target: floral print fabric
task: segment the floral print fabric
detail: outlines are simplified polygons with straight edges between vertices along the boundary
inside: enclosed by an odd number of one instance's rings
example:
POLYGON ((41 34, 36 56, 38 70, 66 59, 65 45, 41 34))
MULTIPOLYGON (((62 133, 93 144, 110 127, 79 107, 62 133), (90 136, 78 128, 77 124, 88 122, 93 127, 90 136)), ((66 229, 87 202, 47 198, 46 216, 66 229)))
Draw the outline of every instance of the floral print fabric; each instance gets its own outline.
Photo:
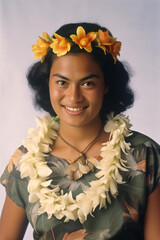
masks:
MULTIPOLYGON (((153 192, 157 185, 160 184, 160 149, 159 145, 149 138, 137 132, 133 132, 133 135, 126 139, 131 143, 131 148, 126 154, 122 153, 123 157, 127 162, 128 171, 123 172, 123 176, 124 184, 118 185, 118 189, 119 193, 116 199, 112 199, 111 203, 107 209, 95 209, 93 216, 89 215, 86 221, 82 225, 78 220, 74 222, 74 221, 65 222, 54 217, 48 219, 46 214, 37 215, 37 212, 40 206, 38 202, 34 203, 28 203, 28 191, 27 193, 28 178, 21 179, 19 169, 19 161, 26 150, 23 146, 19 148, 11 158, 1 178, 1 183, 5 186, 8 196, 20 207, 25 208, 29 222, 30 222, 34 230, 34 239, 41 240, 80 240, 84 239, 89 240, 105 240, 109 239, 114 240, 128 239, 132 240, 143 240, 143 226, 145 210, 147 202, 148 195, 153 192)), ((72 192, 74 197, 88 188, 90 181, 97 180, 95 175, 98 171, 88 173, 78 180, 72 180, 68 179, 65 170, 69 163, 64 159, 58 158, 52 155, 48 155, 46 158, 48 165, 52 170, 51 178, 54 180, 54 184, 58 184, 65 193, 72 192)))

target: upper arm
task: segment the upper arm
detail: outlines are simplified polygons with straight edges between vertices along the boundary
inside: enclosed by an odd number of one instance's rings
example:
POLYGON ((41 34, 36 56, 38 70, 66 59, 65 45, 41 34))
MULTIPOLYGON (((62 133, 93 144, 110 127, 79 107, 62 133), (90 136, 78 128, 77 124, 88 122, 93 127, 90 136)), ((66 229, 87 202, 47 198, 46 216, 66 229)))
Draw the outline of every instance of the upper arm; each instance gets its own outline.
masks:
POLYGON ((6 197, 0 221, 0 240, 6 240, 4 239, 11 240, 18 240, 23 239, 24 234, 28 224, 28 222, 25 211, 24 209, 18 206, 7 196, 6 197))
POLYGON ((148 199, 148 201, 146 213, 145 219, 144 232, 145 240, 159 240, 160 238, 160 183, 153 192, 154 193, 151 193, 148 199))

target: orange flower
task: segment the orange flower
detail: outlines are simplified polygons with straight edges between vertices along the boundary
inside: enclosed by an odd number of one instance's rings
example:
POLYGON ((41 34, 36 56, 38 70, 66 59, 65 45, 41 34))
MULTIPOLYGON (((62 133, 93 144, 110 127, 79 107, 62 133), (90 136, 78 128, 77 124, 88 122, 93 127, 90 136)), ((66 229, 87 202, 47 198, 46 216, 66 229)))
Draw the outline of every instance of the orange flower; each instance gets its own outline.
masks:
POLYGON ((7 179, 6 179, 2 181, 2 185, 6 185, 8 181, 7 179))
POLYGON ((61 36, 55 33, 54 34, 55 38, 52 38, 53 43, 49 46, 52 48, 54 53, 57 54, 58 57, 65 55, 68 51, 69 52, 71 47, 71 43, 68 41, 67 41, 65 37, 61 37, 61 36))
POLYGON ((126 217, 127 217, 131 219, 136 222, 137 222, 138 218, 138 211, 131 206, 126 202, 124 202, 126 207, 127 208, 129 213, 125 213, 124 211, 123 216, 126 217))
POLYGON ((101 30, 99 30, 97 36, 98 47, 99 47, 104 50, 105 55, 107 51, 109 53, 113 56, 114 62, 115 63, 117 59, 117 55, 120 55, 121 43, 122 42, 116 41, 116 38, 114 38, 108 33, 108 29, 106 32, 104 32, 101 30))
POLYGON ((8 171, 9 173, 12 172, 13 168, 13 165, 16 165, 20 156, 22 153, 20 149, 17 149, 13 155, 10 159, 8 165, 8 171))
POLYGON ((97 38, 96 40, 98 43, 98 48, 99 46, 102 50, 103 48, 103 50, 106 55, 107 48, 104 46, 111 46, 113 44, 114 38, 109 35, 108 30, 105 32, 104 32, 101 30, 99 30, 97 34, 97 38))
POLYGON ((77 35, 72 34, 71 36, 70 34, 70 38, 72 39, 72 41, 79 45, 79 46, 82 50, 83 47, 87 52, 92 52, 92 49, 91 42, 94 41, 97 35, 95 32, 89 32, 86 36, 86 33, 84 29, 82 28, 84 27, 79 26, 77 29, 77 35))
POLYGON ((121 42, 119 41, 117 41, 111 45, 110 48, 110 52, 113 57, 114 61, 114 63, 116 63, 117 57, 117 55, 120 56, 121 44, 121 42))
POLYGON ((84 229, 82 229, 75 232, 73 232, 70 234, 66 233, 63 238, 63 240, 83 240, 84 238, 84 237, 88 234, 84 232, 87 230, 84 229))
POLYGON ((51 48, 53 52, 53 53, 57 54, 58 57, 62 56, 66 54, 69 52, 73 43, 77 44, 80 48, 81 49, 85 49, 88 53, 92 52, 92 47, 91 43, 94 41, 95 42, 94 46, 103 49, 104 53, 104 54, 109 53, 113 56, 114 62, 115 63, 117 59, 117 55, 120 55, 121 42, 116 41, 116 38, 114 38, 109 34, 108 30, 105 32, 100 29, 98 32, 90 32, 87 34, 82 26, 78 26, 76 32, 77 35, 73 34, 70 35, 70 40, 55 33, 54 34, 54 38, 50 38, 50 37, 47 33, 43 32, 42 34, 43 38, 41 36, 37 41, 37 43, 32 46, 32 51, 35 53, 34 58, 36 59, 41 57, 41 62, 43 62, 47 53, 48 53, 48 49, 51 48))
POLYGON ((108 30, 105 32, 104 32, 100 29, 98 32, 97 36, 98 38, 97 39, 99 43, 99 44, 103 46, 104 45, 111 45, 113 41, 112 38, 108 32, 108 30))
POLYGON ((137 165, 137 170, 140 170, 146 172, 146 160, 144 160, 140 161, 137 165))
POLYGON ((42 37, 38 37, 40 38, 36 41, 38 42, 32 46, 32 51, 35 53, 34 58, 37 59, 41 57, 42 57, 41 60, 41 62, 43 62, 46 55, 49 47, 52 42, 52 40, 48 34, 44 32, 42 33, 43 39, 42 37))

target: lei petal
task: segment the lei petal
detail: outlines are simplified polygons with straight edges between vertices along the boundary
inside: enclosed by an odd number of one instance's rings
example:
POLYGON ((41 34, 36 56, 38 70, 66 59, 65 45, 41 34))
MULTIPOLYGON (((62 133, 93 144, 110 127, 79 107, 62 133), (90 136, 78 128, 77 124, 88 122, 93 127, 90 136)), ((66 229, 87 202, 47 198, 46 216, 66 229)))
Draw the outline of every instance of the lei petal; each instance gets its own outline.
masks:
POLYGON ((121 157, 121 152, 130 149, 130 144, 125 142, 125 137, 132 135, 129 129, 131 125, 128 118, 121 114, 114 117, 113 113, 108 116, 108 121, 104 128, 105 132, 110 132, 111 137, 109 141, 103 144, 101 151, 102 160, 99 162, 92 158, 89 160, 93 162, 99 171, 96 175, 97 179, 89 183, 90 187, 85 191, 81 193, 74 199, 71 192, 63 194, 58 185, 52 185, 52 181, 49 177, 52 171, 48 166, 45 160, 46 153, 50 151, 49 145, 57 136, 56 132, 59 127, 58 119, 52 117, 48 114, 42 119, 38 118, 36 119, 38 127, 38 131, 31 129, 28 133, 28 137, 25 141, 28 152, 21 157, 20 164, 21 178, 29 177, 28 191, 29 193, 29 202, 34 202, 39 201, 40 205, 38 212, 40 214, 46 212, 49 219, 53 215, 58 219, 65 218, 65 222, 71 220, 75 221, 78 219, 82 223, 86 220, 89 214, 92 216, 92 214, 97 207, 102 208, 107 208, 107 203, 111 204, 111 196, 115 198, 118 193, 117 184, 123 184, 122 177, 119 171, 128 171, 125 164, 126 162, 121 157), (49 135, 52 139, 48 140, 49 135), (48 147, 46 143, 46 142, 48 142, 48 147), (41 146, 45 145, 45 147, 41 146))

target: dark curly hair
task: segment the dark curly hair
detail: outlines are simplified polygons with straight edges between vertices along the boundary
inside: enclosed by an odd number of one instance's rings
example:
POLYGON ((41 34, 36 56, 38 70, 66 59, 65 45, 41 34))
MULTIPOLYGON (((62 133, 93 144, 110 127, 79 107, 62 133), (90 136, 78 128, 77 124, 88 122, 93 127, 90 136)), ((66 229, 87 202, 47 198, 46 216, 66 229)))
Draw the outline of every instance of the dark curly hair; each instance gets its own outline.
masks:
MULTIPOLYGON (((107 114, 113 111, 115 115, 116 114, 123 112, 132 106, 134 101, 134 96, 133 92, 129 86, 130 76, 130 72, 125 64, 121 62, 117 59, 115 64, 113 58, 110 54, 104 54, 103 50, 93 46, 93 52, 89 53, 98 64, 103 72, 104 76, 105 84, 109 89, 108 93, 104 95, 103 103, 100 114, 102 119, 105 120, 107 114)), ((29 85, 34 91, 35 95, 34 94, 35 100, 34 98, 35 105, 50 113, 50 114, 54 116, 56 115, 50 101, 49 90, 49 81, 50 69, 52 64, 57 56, 50 49, 47 54, 43 63, 39 62, 35 63, 29 70, 27 76, 28 81, 29 85)), ((107 29, 97 24, 84 22, 82 23, 67 24, 58 29, 56 33, 64 37, 69 38, 71 34, 76 34, 76 30, 78 26, 82 26, 85 29, 86 33, 93 31, 96 32, 100 29, 106 31, 107 29)), ((79 48, 77 44, 74 44, 68 54, 77 54, 82 53, 87 51, 79 48)), ((109 32, 111 36, 113 35, 109 32)))

